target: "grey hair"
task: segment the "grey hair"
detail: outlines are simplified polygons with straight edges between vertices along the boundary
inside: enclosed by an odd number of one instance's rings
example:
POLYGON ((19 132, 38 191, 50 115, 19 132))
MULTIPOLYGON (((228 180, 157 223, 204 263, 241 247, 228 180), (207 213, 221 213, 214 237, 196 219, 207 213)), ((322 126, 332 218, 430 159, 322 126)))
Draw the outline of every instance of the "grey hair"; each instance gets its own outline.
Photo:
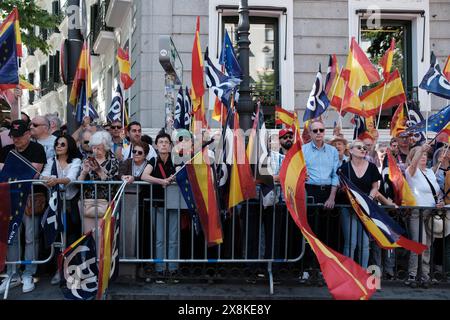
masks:
POLYGON ((354 148, 356 144, 360 144, 364 145, 363 141, 362 141, 358 139, 357 139, 353 141, 352 141, 349 147, 349 149, 350 149, 354 148))
POLYGON ((110 134, 106 131, 100 131, 95 133, 91 136, 91 138, 89 144, 90 147, 98 145, 103 144, 104 147, 106 151, 107 151, 111 150, 112 144, 112 139, 110 134))
POLYGON ((53 113, 49 113, 45 115, 45 116, 51 125, 51 122, 54 122, 56 124, 56 128, 59 130, 62 124, 61 120, 57 112, 53 113))
MULTIPOLYGON (((78 137, 78 141, 82 141, 84 133, 87 132, 91 133, 92 132, 88 129, 82 129, 79 133, 78 137)), ((92 134, 91 135, 92 137, 92 134)))

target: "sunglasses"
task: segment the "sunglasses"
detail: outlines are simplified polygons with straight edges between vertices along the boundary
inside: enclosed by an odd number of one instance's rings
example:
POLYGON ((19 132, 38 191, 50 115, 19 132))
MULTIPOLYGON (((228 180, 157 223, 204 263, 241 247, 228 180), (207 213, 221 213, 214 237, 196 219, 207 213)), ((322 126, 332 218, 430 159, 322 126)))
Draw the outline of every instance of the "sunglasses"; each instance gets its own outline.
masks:
POLYGON ((323 128, 319 128, 321 129, 313 129, 312 132, 316 134, 319 132, 322 133, 326 130, 323 128))
POLYGON ((356 145, 355 148, 357 148, 359 150, 367 151, 368 150, 367 147, 359 145, 356 145))
POLYGON ((64 147, 62 148, 66 147, 66 143, 64 142, 59 142, 61 143, 56 143, 56 147, 64 147))
POLYGON ((144 152, 140 150, 132 150, 132 152, 133 154, 142 155, 144 154, 144 152))
POLYGON ((85 145, 89 144, 90 141, 89 140, 85 140, 84 139, 83 144, 87 144, 85 145))
POLYGON ((293 136, 291 135, 286 135, 282 137, 280 138, 282 139, 293 139, 293 136))
POLYGON ((122 126, 110 126, 110 128, 114 130, 115 129, 122 129, 122 126))
POLYGON ((37 127, 41 126, 45 126, 45 124, 41 124, 31 123, 30 126, 37 127))

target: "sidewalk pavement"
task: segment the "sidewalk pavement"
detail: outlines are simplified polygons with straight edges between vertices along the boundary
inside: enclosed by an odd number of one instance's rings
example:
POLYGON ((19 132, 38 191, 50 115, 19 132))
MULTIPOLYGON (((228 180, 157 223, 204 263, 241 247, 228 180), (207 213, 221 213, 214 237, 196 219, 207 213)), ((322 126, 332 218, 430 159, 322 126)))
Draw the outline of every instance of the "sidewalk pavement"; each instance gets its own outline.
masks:
MULTIPOLYGON (((203 283, 183 282, 176 284, 165 284, 147 283, 143 281, 118 281, 110 284, 108 300, 237 300, 328 300, 332 299, 326 286, 322 287, 315 287, 292 283, 274 285, 274 294, 270 295, 268 280, 260 280, 255 284, 249 284, 242 280, 242 282, 222 283, 203 283)), ((400 282, 381 283, 381 289, 374 294, 371 300, 450 300, 450 284, 439 284, 428 289, 418 288, 414 289, 407 287, 400 282)), ((50 284, 50 277, 42 277, 36 284, 36 290, 23 294, 21 286, 10 289, 8 300, 63 300, 64 298, 59 288, 50 284)))

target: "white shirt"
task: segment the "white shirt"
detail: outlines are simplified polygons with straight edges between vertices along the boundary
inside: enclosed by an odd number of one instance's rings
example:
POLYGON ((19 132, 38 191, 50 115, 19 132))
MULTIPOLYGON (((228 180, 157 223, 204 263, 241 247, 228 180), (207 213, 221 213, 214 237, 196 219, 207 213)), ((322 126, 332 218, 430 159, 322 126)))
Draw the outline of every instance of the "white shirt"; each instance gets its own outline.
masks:
MULTIPOLYGON (((426 179, 418 167, 414 176, 410 176, 409 170, 406 170, 405 175, 406 175, 406 179, 414 195, 418 206, 424 206, 435 207, 436 205, 430 186, 426 179)), ((428 179, 434 188, 438 195, 440 192, 439 186, 435 175, 432 169, 428 169, 424 172, 428 179)))
MULTIPOLYGON (((81 160, 78 158, 74 158, 70 164, 69 162, 65 169, 62 169, 57 159, 57 168, 58 178, 67 178, 71 181, 76 181, 81 169, 81 160)), ((69 184, 66 189, 66 200, 70 200, 77 194, 78 190, 78 186, 73 184, 69 184)), ((51 172, 54 160, 54 158, 49 160, 45 166, 41 176, 48 177, 52 176, 51 172)), ((64 188, 64 184, 60 184, 60 188, 64 188)))
POLYGON ((52 135, 50 135, 50 136, 44 139, 37 139, 36 142, 37 142, 43 146, 46 154, 47 162, 54 158, 55 156, 54 144, 57 137, 52 135))

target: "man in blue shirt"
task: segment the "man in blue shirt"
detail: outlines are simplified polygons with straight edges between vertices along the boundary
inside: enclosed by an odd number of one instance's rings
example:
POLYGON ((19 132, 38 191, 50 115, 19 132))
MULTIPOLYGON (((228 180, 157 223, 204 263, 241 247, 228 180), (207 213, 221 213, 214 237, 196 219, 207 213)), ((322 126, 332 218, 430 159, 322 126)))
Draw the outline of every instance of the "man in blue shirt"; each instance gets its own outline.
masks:
MULTIPOLYGON (((332 146, 324 142, 325 130, 325 125, 320 121, 315 121, 310 124, 310 132, 312 141, 302 146, 307 169, 307 178, 305 187, 307 194, 307 203, 322 203, 324 208, 308 206, 308 221, 312 229, 316 234, 325 244, 329 244, 329 236, 337 226, 330 222, 330 212, 325 212, 322 210, 333 210, 335 203, 335 198, 339 180, 337 174, 339 159, 338 151, 332 146)), ((318 269, 316 259, 308 246, 305 253, 304 262, 304 270, 311 268, 318 269)), ((309 276, 308 272, 304 272, 301 278, 301 282, 308 280, 309 276)), ((319 274, 318 281, 318 285, 323 285, 323 279, 319 274)))

